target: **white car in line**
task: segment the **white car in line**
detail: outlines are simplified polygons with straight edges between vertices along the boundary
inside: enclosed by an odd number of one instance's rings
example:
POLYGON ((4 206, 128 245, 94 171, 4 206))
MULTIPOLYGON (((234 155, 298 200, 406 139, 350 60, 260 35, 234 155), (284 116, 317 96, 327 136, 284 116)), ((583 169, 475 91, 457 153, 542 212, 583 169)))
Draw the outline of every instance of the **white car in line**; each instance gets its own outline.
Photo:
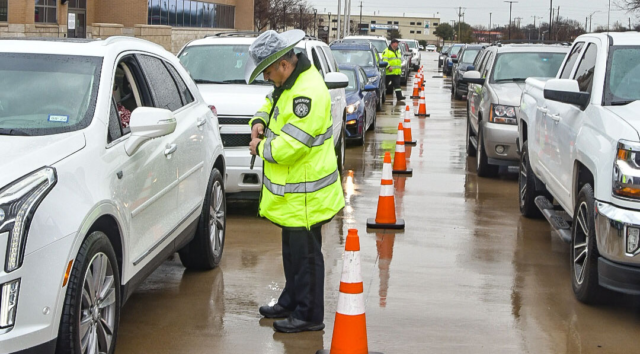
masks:
POLYGON ((0 149, 4 151, 0 179, 0 301, 0 353, 114 353, 121 307, 137 285, 171 254, 178 251, 185 267, 197 269, 212 269, 221 261, 225 234, 224 156, 216 117, 200 95, 196 86, 175 56, 153 43, 133 38, 113 37, 103 41, 79 40, 0 40, 0 149))
POLYGON ((426 46, 426 51, 431 52, 435 52, 437 49, 435 45, 430 44, 426 46))
MULTIPOLYGON (((256 112, 264 105, 266 96, 273 91, 273 85, 265 81, 261 74, 252 84, 247 85, 244 78, 245 63, 249 60, 248 50, 258 34, 251 32, 227 32, 195 40, 187 44, 178 55, 182 64, 192 76, 205 100, 217 111, 227 164, 226 189, 229 199, 258 200, 262 184, 262 159, 256 159, 254 168, 250 170, 251 158, 248 147, 251 139, 251 131, 248 124, 256 112)), ((333 134, 339 169, 342 173, 345 157, 346 96, 344 88, 348 83, 348 78, 339 72, 330 48, 323 42, 310 38, 305 38, 293 49, 297 53, 304 52, 326 80, 332 100, 333 134)))
POLYGON ((421 62, 421 55, 419 52, 420 50, 418 41, 414 39, 400 39, 401 42, 403 42, 407 43, 412 54, 411 63, 413 67, 414 70, 418 70, 420 68, 421 62))

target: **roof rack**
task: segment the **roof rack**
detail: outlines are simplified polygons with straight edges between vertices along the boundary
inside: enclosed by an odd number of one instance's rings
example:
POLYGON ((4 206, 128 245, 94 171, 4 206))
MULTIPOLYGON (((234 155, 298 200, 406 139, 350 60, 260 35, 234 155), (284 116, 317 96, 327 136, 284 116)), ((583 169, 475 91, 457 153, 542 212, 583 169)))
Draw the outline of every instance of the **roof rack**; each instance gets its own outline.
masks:
POLYGON ((572 44, 570 43, 565 41, 545 40, 535 40, 521 39, 518 39, 514 40, 508 40, 500 41, 492 43, 492 45, 499 46, 510 44, 538 44, 559 45, 568 46, 572 44))
POLYGON ((215 37, 255 37, 259 36, 262 32, 248 31, 231 31, 227 32, 222 32, 214 34, 205 35, 204 38, 215 37))

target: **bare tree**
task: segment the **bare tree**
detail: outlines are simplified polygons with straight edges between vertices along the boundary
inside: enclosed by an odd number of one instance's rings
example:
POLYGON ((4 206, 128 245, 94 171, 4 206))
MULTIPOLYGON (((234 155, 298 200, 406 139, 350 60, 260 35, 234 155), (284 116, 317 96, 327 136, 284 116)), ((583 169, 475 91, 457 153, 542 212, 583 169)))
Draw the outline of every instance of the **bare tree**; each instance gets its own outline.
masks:
POLYGON ((255 0, 254 7, 254 26, 257 31, 262 31, 268 28, 274 30, 283 30, 287 28, 295 28, 304 30, 308 33, 312 32, 315 27, 315 19, 313 7, 308 4, 306 0, 255 0))

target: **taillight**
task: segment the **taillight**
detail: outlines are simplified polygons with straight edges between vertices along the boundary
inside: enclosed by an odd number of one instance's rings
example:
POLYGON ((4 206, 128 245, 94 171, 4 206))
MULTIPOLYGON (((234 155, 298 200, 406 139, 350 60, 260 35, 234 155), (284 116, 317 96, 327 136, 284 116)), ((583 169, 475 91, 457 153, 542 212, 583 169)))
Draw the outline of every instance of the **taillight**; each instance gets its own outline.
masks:
POLYGON ((210 105, 209 107, 215 116, 217 116, 217 110, 215 106, 214 105, 210 105))
POLYGON ((451 56, 453 60, 454 59, 458 57, 456 56, 458 55, 454 54, 451 56))

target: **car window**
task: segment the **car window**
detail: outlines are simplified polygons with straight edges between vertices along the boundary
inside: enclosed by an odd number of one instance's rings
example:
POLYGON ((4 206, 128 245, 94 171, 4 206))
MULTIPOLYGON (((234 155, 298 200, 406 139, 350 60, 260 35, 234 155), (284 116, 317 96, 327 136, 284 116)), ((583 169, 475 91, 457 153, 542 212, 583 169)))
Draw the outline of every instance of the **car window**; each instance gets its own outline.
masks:
POLYGON ((194 100, 193 96, 182 78, 175 68, 174 68, 172 64, 165 62, 165 65, 173 77, 176 83, 181 96, 182 101, 183 105, 186 105, 193 102, 194 100))
POLYGON ((114 140, 130 132, 129 124, 132 112, 138 107, 147 106, 152 106, 149 99, 144 99, 149 95, 143 95, 141 91, 145 89, 147 85, 143 85, 139 69, 133 56, 125 56, 120 61, 116 67, 113 81, 112 94, 112 103, 115 108, 110 113, 110 115, 115 115, 119 124, 119 134, 115 134, 115 126, 111 127, 112 121, 109 122, 109 135, 111 138, 116 137, 114 140))
MULTIPOLYGON (((198 45, 185 48, 179 55, 180 62, 185 68, 197 84, 233 83, 240 84, 245 84, 245 66, 249 58, 249 44, 245 45, 198 45)), ((252 84, 261 85, 270 85, 263 78, 261 73, 252 84)))
POLYGON ((361 68, 360 68, 358 72, 359 75, 360 87, 361 90, 364 90, 364 87, 367 81, 366 77, 367 77, 366 75, 361 68))
POLYGON ((476 68, 476 70, 479 70, 480 65, 487 51, 485 50, 481 50, 479 54, 476 57, 473 64, 476 68))
POLYGON ((495 52, 490 52, 488 56, 487 55, 487 60, 485 61, 481 76, 482 78, 486 78, 489 71, 493 63, 494 53, 495 52))
POLYGON ((530 77, 555 77, 564 59, 566 54, 561 52, 509 52, 500 54, 496 57, 491 74, 491 82, 524 81, 530 77))
POLYGON ((321 75, 324 77, 325 74, 324 71, 320 57, 317 52, 316 49, 317 48, 312 48, 312 58, 314 65, 321 75))
POLYGON ((173 78, 165 66, 162 60, 157 58, 146 55, 138 55, 138 58, 142 66, 155 102, 155 107, 160 108, 167 109, 171 111, 175 111, 182 107, 182 99, 175 82, 173 78))
POLYGON ((465 49, 463 53, 461 54, 461 58, 460 62, 465 63, 473 63, 475 60, 477 56, 480 51, 480 49, 465 49))
POLYGON ((565 79, 569 79, 570 75, 575 63, 579 58, 581 53, 584 46, 584 42, 578 42, 574 47, 570 53, 562 72, 560 78, 565 79))
POLYGON ((330 48, 327 46, 321 46, 322 50, 324 53, 326 57, 329 67, 330 72, 336 72, 337 70, 337 66, 336 61, 332 53, 330 48))
POLYGON ((369 67, 376 66, 375 61, 374 55, 371 51, 357 50, 353 50, 340 49, 336 50, 332 50, 337 61, 341 64, 352 64, 361 66, 365 67, 369 67))
POLYGON ((122 128, 120 119, 116 105, 113 99, 110 106, 110 112, 108 126, 108 133, 107 142, 110 143, 113 141, 118 139, 123 136, 122 128))
POLYGON ((605 105, 623 105, 633 101, 640 100, 640 46, 615 46, 610 50, 607 77, 605 83, 605 105))
POLYGON ((348 85, 345 89, 346 91, 351 92, 355 91, 357 90, 356 75, 354 70, 353 70, 347 69, 349 70, 342 70, 341 73, 344 73, 348 78, 348 85))
POLYGON ((481 73, 484 71, 488 60, 492 53, 492 51, 488 51, 490 50, 486 51, 481 61, 479 67, 478 65, 477 70, 481 73))
POLYGON ((458 54, 463 47, 461 46, 455 46, 451 48, 450 53, 451 55, 458 54))
POLYGON ((597 52, 597 45, 591 42, 587 47, 582 58, 574 76, 574 79, 577 80, 581 92, 587 92, 591 93, 593 83, 593 79, 596 62, 597 52))

